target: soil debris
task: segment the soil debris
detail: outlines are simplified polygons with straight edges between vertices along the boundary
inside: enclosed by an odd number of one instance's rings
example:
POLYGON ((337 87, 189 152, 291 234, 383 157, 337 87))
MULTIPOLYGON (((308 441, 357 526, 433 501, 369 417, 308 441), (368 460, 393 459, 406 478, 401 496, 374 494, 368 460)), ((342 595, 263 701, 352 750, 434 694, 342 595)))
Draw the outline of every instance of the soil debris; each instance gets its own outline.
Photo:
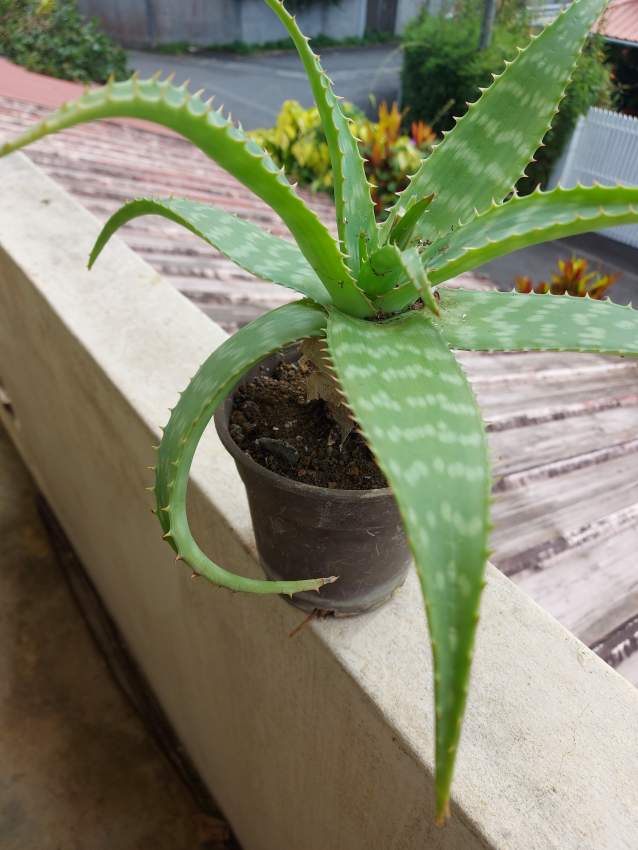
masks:
POLYGON ((343 441, 340 426, 332 417, 325 402, 321 399, 307 400, 307 383, 313 368, 303 361, 280 363, 270 376, 266 370, 236 391, 230 421, 229 430, 234 441, 260 465, 287 478, 308 484, 336 489, 364 490, 388 486, 361 434, 354 430, 343 441))

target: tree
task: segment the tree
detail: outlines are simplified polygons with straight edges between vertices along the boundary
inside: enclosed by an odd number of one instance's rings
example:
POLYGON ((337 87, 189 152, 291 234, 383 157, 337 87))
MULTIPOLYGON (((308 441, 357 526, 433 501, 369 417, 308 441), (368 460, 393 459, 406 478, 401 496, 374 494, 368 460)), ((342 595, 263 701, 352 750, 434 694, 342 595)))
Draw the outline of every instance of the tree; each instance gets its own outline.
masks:
POLYGON ((479 40, 479 50, 485 49, 490 46, 495 18, 496 10, 496 0, 485 0, 483 10, 479 40))

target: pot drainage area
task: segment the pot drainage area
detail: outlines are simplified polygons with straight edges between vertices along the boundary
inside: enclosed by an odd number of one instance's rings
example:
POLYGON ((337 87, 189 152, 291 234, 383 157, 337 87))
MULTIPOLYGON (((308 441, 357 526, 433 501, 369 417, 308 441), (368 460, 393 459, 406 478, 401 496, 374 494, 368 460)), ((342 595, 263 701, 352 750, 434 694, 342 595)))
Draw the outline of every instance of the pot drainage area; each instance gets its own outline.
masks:
POLYGON ((94 629, 104 612, 79 610, 66 578, 77 595, 81 583, 86 598, 90 584, 75 564, 75 577, 59 562, 74 558, 72 551, 61 552, 59 534, 50 535, 52 518, 44 525, 37 490, 4 429, 0 425, 0 532, 3 542, 0 559, 0 846, 5 850, 137 850, 142 847, 157 850, 239 850, 223 820, 214 812, 195 776, 187 777, 188 786, 158 747, 157 741, 184 773, 185 769, 178 745, 162 722, 149 695, 140 690, 132 663, 133 676, 121 676, 126 668, 112 630, 101 620, 98 650, 84 616, 94 629), (117 684, 112 675, 113 662, 119 667, 117 684), (142 701, 142 716, 132 706, 142 701))

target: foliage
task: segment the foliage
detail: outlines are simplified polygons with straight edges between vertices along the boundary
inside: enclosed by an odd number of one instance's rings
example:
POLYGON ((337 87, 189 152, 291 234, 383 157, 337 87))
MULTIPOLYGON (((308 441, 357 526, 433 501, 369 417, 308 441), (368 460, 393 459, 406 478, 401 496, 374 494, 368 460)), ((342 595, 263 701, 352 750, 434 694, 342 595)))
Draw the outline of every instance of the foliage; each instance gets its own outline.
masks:
POLYGON ((382 102, 379 107, 377 123, 365 118, 355 123, 353 130, 360 142, 360 148, 366 163, 365 169, 368 179, 372 185, 372 194, 375 205, 375 211, 378 217, 392 204, 397 193, 406 188, 409 176, 417 170, 423 155, 429 153, 437 137, 431 127, 422 121, 412 121, 409 136, 401 132, 402 116, 395 102, 389 111, 386 103, 382 102))
MULTIPOLYGON (((291 43, 289 37, 277 40, 253 43, 236 40, 228 43, 215 43, 207 45, 195 45, 187 41, 168 42, 156 46, 153 51, 168 54, 183 54, 232 53, 240 55, 249 55, 260 52, 291 50, 291 43)), ((374 31, 370 31, 361 36, 346 36, 342 38, 337 38, 323 34, 318 34, 310 39, 311 46, 317 50, 329 47, 358 47, 381 44, 396 43, 398 38, 394 33, 374 31)))
POLYGON ((0 0, 0 51, 10 59, 32 71, 59 78, 85 82, 105 82, 111 74, 117 79, 123 79, 127 76, 126 53, 101 31, 97 22, 85 20, 77 9, 76 0, 0 0))
POLYGON ((464 113, 468 102, 475 100, 479 88, 490 84, 492 72, 500 71, 504 61, 515 54, 517 45, 527 41, 527 27, 519 26, 512 30, 497 22, 492 43, 487 50, 477 51, 480 26, 478 15, 467 12, 453 18, 423 14, 408 25, 403 36, 402 102, 408 120, 424 120, 432 123, 437 132, 450 130, 454 125, 454 117, 464 113))
MULTIPOLYGON (((365 174, 373 186, 372 195, 377 214, 381 214, 394 199, 395 194, 406 187, 409 175, 418 169, 422 155, 428 153, 436 137, 431 128, 422 121, 411 122, 410 135, 401 132, 402 116, 395 102, 390 110, 384 101, 379 106, 377 122, 368 119, 362 112, 345 101, 341 106, 346 116, 352 120, 352 131, 359 141, 359 148, 365 160, 365 174)), ((296 101, 285 101, 274 128, 252 131, 251 136, 259 142, 295 182, 319 190, 333 191, 333 176, 328 147, 317 107, 305 109, 296 101)))
MULTIPOLYGON (((140 214, 164 215, 202 237, 248 270, 308 296, 255 320, 214 351, 181 395, 164 430, 155 471, 156 509, 164 537, 181 560, 219 586, 258 593, 294 593, 336 580, 332 576, 300 582, 270 582, 243 578, 226 571, 203 554, 190 534, 185 495, 194 452, 214 411, 248 369, 281 346, 304 338, 319 337, 352 413, 393 490, 413 554, 425 602, 434 663, 436 815, 445 820, 464 710, 487 553, 490 483, 486 440, 476 400, 451 350, 573 350, 638 356, 638 315, 634 310, 588 298, 548 298, 511 293, 466 291, 439 286, 454 275, 526 245, 595 228, 638 221, 638 188, 594 186, 512 197, 512 188, 545 134, 589 30, 604 8, 604 0, 577 0, 514 60, 422 163, 383 221, 377 225, 363 160, 344 111, 318 61, 280 0, 265 0, 289 31, 305 67, 322 124, 333 173, 338 236, 335 240, 294 191, 270 155, 201 97, 157 78, 114 83, 88 93, 0 149, 2 155, 81 121, 129 115, 166 125, 187 138, 270 205, 284 220, 297 244, 274 237, 213 207, 174 199, 133 201, 107 221, 91 256, 92 263, 117 228, 140 214)), ((388 110, 383 119, 393 127, 397 113, 388 110)))
POLYGON ((615 105, 620 112, 638 117, 638 72, 637 47, 609 43, 605 45, 606 56, 613 69, 613 74, 616 90, 615 105))
MULTIPOLYGON (((329 151, 317 107, 304 109, 298 101, 286 100, 283 104, 273 128, 255 130, 249 134, 262 146, 293 181, 302 185, 308 185, 314 190, 331 189, 333 185, 329 151)), ((350 104, 345 103, 341 105, 347 114, 355 114, 350 104)))
MULTIPOLYGON (((423 119, 432 123, 436 131, 449 130, 454 124, 454 118, 465 113, 468 103, 476 100, 480 88, 489 84, 493 73, 501 72, 504 62, 515 56, 517 45, 528 41, 530 29, 524 18, 513 11, 506 17, 499 16, 490 48, 482 51, 477 50, 480 21, 471 4, 459 17, 447 18, 423 14, 410 24, 404 33, 403 104, 409 119, 423 119)), ((546 185, 551 169, 567 142, 579 116, 587 112, 592 105, 609 106, 613 99, 613 83, 609 67, 605 64, 600 37, 592 37, 577 62, 571 83, 567 87, 560 111, 525 176, 518 184, 519 193, 529 193, 537 184, 546 185)))
MULTIPOLYGON (((526 26, 529 18, 528 5, 524 0, 496 0, 496 18, 501 27, 513 30, 526 26)), ((485 0, 454 0, 451 10, 448 1, 443 5, 447 6, 446 15, 452 13, 458 21, 470 17, 479 18, 483 15, 485 7, 485 0)))
POLYGON ((535 293, 539 294, 568 295, 580 297, 589 297, 596 300, 602 300, 607 294, 608 289, 619 279, 621 273, 611 274, 599 274, 595 272, 588 272, 588 261, 583 258, 572 257, 568 260, 558 259, 558 273, 552 274, 551 282, 541 281, 535 285, 529 276, 515 276, 515 288, 517 292, 526 294, 535 293))

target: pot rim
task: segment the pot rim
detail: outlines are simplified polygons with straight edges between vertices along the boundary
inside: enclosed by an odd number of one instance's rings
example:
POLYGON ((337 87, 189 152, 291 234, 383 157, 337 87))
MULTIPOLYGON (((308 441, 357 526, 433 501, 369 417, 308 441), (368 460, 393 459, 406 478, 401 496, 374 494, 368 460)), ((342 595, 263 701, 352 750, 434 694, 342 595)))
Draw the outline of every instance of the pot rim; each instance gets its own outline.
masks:
POLYGON ((375 500, 393 497, 391 487, 364 489, 355 489, 329 488, 301 482, 285 477, 266 468, 259 464, 246 452, 241 449, 231 437, 228 426, 229 410, 235 389, 224 400, 217 408, 214 415, 214 422, 217 433, 225 448, 237 463, 244 466, 253 473, 261 476, 282 489, 317 496, 322 493, 325 498, 344 501, 351 500, 356 493, 360 499, 375 500))

